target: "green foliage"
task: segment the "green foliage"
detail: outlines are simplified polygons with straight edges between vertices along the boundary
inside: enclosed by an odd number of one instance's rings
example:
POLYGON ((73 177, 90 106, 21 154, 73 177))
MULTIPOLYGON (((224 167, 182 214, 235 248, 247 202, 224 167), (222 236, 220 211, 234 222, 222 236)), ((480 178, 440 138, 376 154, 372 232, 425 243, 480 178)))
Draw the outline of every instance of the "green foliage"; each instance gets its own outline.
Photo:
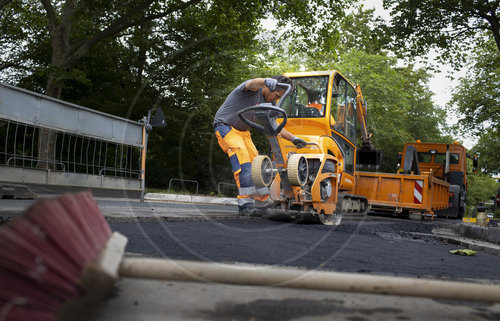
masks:
POLYGON ((394 39, 393 48, 403 58, 407 53, 414 57, 426 55, 431 47, 439 50, 443 59, 458 66, 466 62, 464 54, 468 49, 474 48, 475 43, 484 36, 486 31, 488 38, 496 40, 497 50, 500 50, 500 29, 499 1, 486 1, 464 0, 460 1, 450 0, 426 0, 422 1, 406 0, 384 0, 384 7, 391 10, 392 19, 390 28, 394 39))
MULTIPOLYGON (((35 0, 31 1, 12 1, 4 6, 0 11, 0 46, 1 50, 0 61, 0 81, 15 84, 21 79, 27 75, 37 76, 41 74, 45 74, 49 64, 50 58, 48 50, 48 30, 43 27, 47 20, 39 13, 42 5, 35 0)), ((37 88, 43 90, 44 86, 37 88)))
POLYGON ((432 103, 432 94, 427 86, 428 76, 423 70, 414 70, 412 66, 401 68, 396 66, 396 60, 382 54, 374 55, 352 50, 338 63, 334 64, 335 68, 341 71, 354 82, 359 83, 364 93, 364 97, 368 102, 368 119, 369 129, 373 134, 373 141, 376 147, 384 151, 384 171, 393 172, 396 168, 398 152, 402 151, 403 145, 407 142, 411 142, 419 139, 424 142, 439 142, 443 141, 442 135, 439 128, 444 126, 445 112, 432 103))
POLYGON ((286 71, 307 70, 324 70, 337 69, 353 82, 360 84, 364 97, 368 104, 368 123, 369 131, 374 134, 372 139, 377 149, 384 150, 383 171, 394 172, 397 166, 398 154, 402 149, 404 144, 419 139, 424 142, 452 142, 451 137, 444 137, 441 130, 446 129, 445 120, 446 112, 434 104, 432 100, 432 93, 428 86, 429 75, 424 69, 416 69, 411 65, 404 67, 398 66, 398 60, 385 50, 389 41, 387 31, 383 26, 380 18, 374 18, 374 10, 365 10, 361 7, 355 12, 345 17, 341 24, 339 42, 335 51, 323 51, 319 49, 308 55, 295 55, 293 62, 286 71))
MULTIPOLYGON (((283 71, 272 72, 261 68, 267 63, 261 59, 268 48, 256 39, 262 29, 261 22, 262 17, 276 18, 279 26, 293 26, 281 39, 291 39, 300 36, 310 44, 319 45, 335 31, 337 17, 342 16, 345 6, 350 0, 335 1, 325 0, 294 0, 287 3, 266 0, 256 1, 154 1, 146 0, 77 2, 74 11, 61 0, 50 2, 53 7, 49 9, 36 0, 14 0, 2 7, 0 15, 0 44, 7 49, 0 58, 0 80, 42 93, 51 84, 63 89, 61 99, 135 120, 142 118, 149 109, 161 106, 166 114, 167 128, 155 129, 150 136, 146 174, 148 185, 166 187, 170 178, 196 179, 201 182, 200 190, 215 190, 219 181, 232 182, 233 178, 227 157, 219 148, 213 133, 212 122, 214 114, 231 90, 244 80, 258 76, 270 76, 283 71), (61 42, 50 41, 51 37, 61 42)), ((263 152, 266 148, 265 137, 256 134, 256 144, 263 152)))
POLYGON ((460 125, 466 130, 475 133, 481 133, 488 128, 499 128, 500 124, 500 55, 494 46, 495 45, 490 41, 477 46, 471 59, 473 63, 467 75, 461 79, 460 84, 454 92, 451 104, 455 104, 458 111, 463 116, 460 125))
MULTIPOLYGON (((66 50, 69 58, 83 43, 91 46, 75 59, 53 63, 54 44, 49 41, 53 31, 47 24, 45 8, 36 0, 13 0, 2 8, 0 15, 0 45, 5 49, 0 57, 0 80, 40 92, 46 89, 51 75, 55 75, 54 81, 63 89, 61 98, 88 107, 135 120, 142 118, 150 108, 162 107, 168 124, 167 128, 155 128, 149 139, 146 180, 149 186, 167 188, 170 178, 197 179, 200 183, 200 191, 215 191, 219 181, 233 182, 231 168, 226 155, 221 151, 213 134, 212 122, 214 114, 231 90, 244 80, 299 70, 338 69, 352 81, 360 84, 368 104, 368 122, 376 146, 384 151, 385 171, 394 172, 398 153, 406 142, 418 139, 425 141, 452 141, 440 133, 444 125, 445 112, 434 105, 428 85, 429 75, 423 70, 400 65, 394 55, 387 51, 391 39, 381 20, 373 17, 373 10, 360 10, 346 17, 343 11, 355 1, 293 0, 286 3, 266 0, 256 1, 202 1, 165 15, 169 8, 187 1, 95 1, 79 8, 71 17, 66 50), (285 32, 279 29, 262 34, 261 17, 275 17, 278 25, 291 27, 285 32), (128 23, 90 45, 89 41, 123 17, 128 17, 128 23), (141 9, 134 12, 130 9, 143 5, 141 9)), ((261 154, 267 152, 267 139, 261 134, 253 133, 254 140, 261 154)), ((53 1, 57 18, 62 19, 63 1, 53 1)), ((486 145, 480 156, 486 158, 486 145)))
POLYGON ((397 169, 398 152, 402 151, 404 143, 418 140, 430 142, 440 142, 449 141, 449 138, 444 138, 439 128, 445 128, 445 111, 434 105, 432 101, 432 94, 427 85, 429 76, 423 70, 415 69, 411 66, 402 68, 397 66, 397 62, 395 58, 388 57, 385 53, 371 54, 353 49, 345 52, 337 59, 328 59, 325 54, 322 61, 316 59, 305 62, 306 70, 322 70, 334 68, 340 71, 354 83, 359 83, 362 89, 364 97, 368 104, 368 123, 369 131, 374 134, 372 139, 377 149, 384 150, 383 171, 393 172, 397 169))
POLYGON ((390 38, 388 28, 381 17, 375 17, 375 9, 370 9, 364 10, 362 6, 355 12, 348 15, 342 20, 340 29, 341 35, 341 47, 345 50, 349 50, 354 49, 358 51, 362 51, 368 54, 379 54, 383 51, 389 49, 390 38))
POLYGON ((335 48, 328 50, 321 46, 312 48, 306 53, 294 50, 295 43, 286 43, 268 44, 271 50, 265 59, 275 68, 266 68, 272 73, 306 70, 326 70, 337 69, 354 83, 359 83, 368 104, 368 128, 373 135, 372 139, 377 149, 384 150, 383 172, 395 172, 399 153, 406 142, 412 142, 419 139, 425 142, 453 142, 452 138, 444 136, 442 132, 446 127, 445 122, 446 112, 432 102, 432 93, 428 86, 429 75, 422 69, 416 69, 412 66, 400 67, 396 58, 390 55, 384 50, 388 42, 388 35, 381 25, 381 20, 374 17, 373 10, 360 9, 354 13, 346 16, 340 23, 339 35, 332 35, 335 48), (282 59, 284 54, 288 59, 282 59))
POLYGON ((479 155, 479 167, 485 172, 493 175, 497 175, 500 171, 500 157, 499 153, 500 147, 500 132, 498 128, 494 128, 490 130, 486 130, 481 134, 477 144, 472 148, 471 153, 479 155))
MULTIPOLYGON (((199 39, 211 40, 215 47, 218 41, 227 42, 231 40, 237 49, 253 43, 260 29, 260 21, 262 17, 276 18, 279 26, 287 25, 294 27, 286 36, 290 38, 300 35, 310 44, 324 43, 325 37, 334 32, 336 18, 343 15, 344 6, 352 0, 333 1, 329 0, 293 0, 285 4, 269 0, 233 2, 228 0, 206 1, 195 0, 185 1, 160 1, 144 0, 76 2, 71 5, 62 0, 41 2, 33 0, 13 0, 3 6, 0 18, 0 30, 4 31, 0 38, 1 48, 9 48, 11 53, 1 56, 0 68, 9 69, 7 77, 23 78, 30 75, 36 69, 40 69, 48 80, 47 88, 54 85, 65 89, 68 79, 83 80, 78 73, 75 78, 71 70, 79 60, 87 56, 99 43, 119 38, 122 44, 137 52, 142 58, 138 61, 144 63, 151 53, 161 47, 166 49, 165 55, 174 63, 178 52, 185 52, 191 49, 192 44, 186 42, 194 32, 204 37, 199 39), (146 39, 156 39, 156 44, 165 44, 157 47, 150 41, 140 41, 141 35, 146 39), (135 39, 128 43, 131 33, 135 39)), ((48 92, 58 98, 57 92, 48 92)), ((202 59, 212 59, 209 54, 202 59)))
POLYGON ((458 113, 461 117, 458 124, 463 135, 475 135, 479 137, 478 143, 471 151, 480 155, 480 167, 487 173, 495 174, 500 172, 500 153, 498 153, 500 145, 500 56, 493 42, 489 41, 478 45, 470 59, 474 63, 471 67, 467 75, 461 79, 460 84, 454 92, 450 104, 458 113))
POLYGON ((489 201, 493 197, 497 195, 497 192, 500 187, 500 184, 498 183, 490 176, 482 174, 474 174, 468 175, 467 196, 467 205, 472 207, 477 205, 481 202, 489 201))

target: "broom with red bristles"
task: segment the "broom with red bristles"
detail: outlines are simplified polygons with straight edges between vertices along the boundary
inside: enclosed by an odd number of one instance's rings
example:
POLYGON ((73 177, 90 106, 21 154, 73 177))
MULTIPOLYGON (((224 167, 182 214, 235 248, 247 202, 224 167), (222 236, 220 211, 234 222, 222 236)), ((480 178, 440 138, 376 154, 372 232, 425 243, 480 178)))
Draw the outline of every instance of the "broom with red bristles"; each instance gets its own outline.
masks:
POLYGON ((237 265, 155 259, 123 258, 127 239, 119 233, 112 233, 90 192, 68 194, 58 198, 40 200, 27 210, 24 216, 0 227, 0 321, 11 321, 88 320, 95 310, 112 289, 119 276, 142 278, 213 282, 246 285, 278 286, 295 288, 398 295, 493 302, 500 302, 500 286, 468 283, 357 274, 245 265, 237 265))
MULTIPOLYGON (((0 311, 0 320, 51 320, 71 314, 68 319, 77 319, 79 313, 72 313, 79 310, 81 303, 94 299, 97 303, 102 299, 101 294, 105 295, 107 290, 112 288, 114 280, 105 277, 100 273, 92 273, 91 266, 112 235, 111 231, 91 194, 87 193, 69 194, 56 199, 43 199, 27 210, 24 216, 0 228, 0 301, 3 306, 0 311)), ((83 307, 82 312, 86 311, 88 307, 83 307)), ((82 319, 88 317, 83 314, 82 319)))

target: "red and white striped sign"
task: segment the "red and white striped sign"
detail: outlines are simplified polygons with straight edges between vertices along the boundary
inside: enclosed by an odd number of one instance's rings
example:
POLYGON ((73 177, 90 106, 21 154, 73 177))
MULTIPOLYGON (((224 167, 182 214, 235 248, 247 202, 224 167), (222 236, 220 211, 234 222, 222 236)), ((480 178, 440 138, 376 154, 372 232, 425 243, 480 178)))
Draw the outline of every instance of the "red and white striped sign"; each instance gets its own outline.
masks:
POLYGON ((417 180, 416 182, 415 180, 414 191, 414 203, 417 204, 422 204, 422 199, 423 185, 423 181, 421 180, 417 180))

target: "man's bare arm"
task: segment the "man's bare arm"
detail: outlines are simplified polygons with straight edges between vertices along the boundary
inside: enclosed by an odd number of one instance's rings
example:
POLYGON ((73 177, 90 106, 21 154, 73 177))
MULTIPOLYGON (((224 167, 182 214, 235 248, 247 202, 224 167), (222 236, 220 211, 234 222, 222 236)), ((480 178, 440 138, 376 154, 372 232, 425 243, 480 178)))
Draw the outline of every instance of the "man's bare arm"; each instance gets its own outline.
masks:
POLYGON ((254 91, 256 91, 262 88, 264 88, 266 87, 265 82, 265 78, 255 78, 246 82, 245 86, 245 90, 254 91))
POLYGON ((291 141, 292 141, 292 140, 295 136, 286 130, 284 129, 282 129, 281 133, 280 131, 280 136, 285 139, 291 141))
POLYGON ((303 148, 306 146, 307 142, 301 138, 297 137, 286 130, 284 129, 283 128, 279 135, 280 136, 285 139, 290 141, 291 142, 298 148, 303 148))

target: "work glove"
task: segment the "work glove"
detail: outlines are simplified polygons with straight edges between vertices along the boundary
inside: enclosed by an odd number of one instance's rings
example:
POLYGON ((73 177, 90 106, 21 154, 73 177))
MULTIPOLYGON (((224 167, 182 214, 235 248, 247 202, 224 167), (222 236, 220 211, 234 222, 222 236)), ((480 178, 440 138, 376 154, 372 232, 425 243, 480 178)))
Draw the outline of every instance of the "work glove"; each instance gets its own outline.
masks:
POLYGON ((304 140, 298 137, 294 137, 292 140, 292 143, 298 148, 304 148, 306 146, 307 142, 304 140))
POLYGON ((265 78, 265 83, 266 87, 268 87, 270 91, 275 91, 277 86, 278 82, 276 79, 270 78, 265 78))

